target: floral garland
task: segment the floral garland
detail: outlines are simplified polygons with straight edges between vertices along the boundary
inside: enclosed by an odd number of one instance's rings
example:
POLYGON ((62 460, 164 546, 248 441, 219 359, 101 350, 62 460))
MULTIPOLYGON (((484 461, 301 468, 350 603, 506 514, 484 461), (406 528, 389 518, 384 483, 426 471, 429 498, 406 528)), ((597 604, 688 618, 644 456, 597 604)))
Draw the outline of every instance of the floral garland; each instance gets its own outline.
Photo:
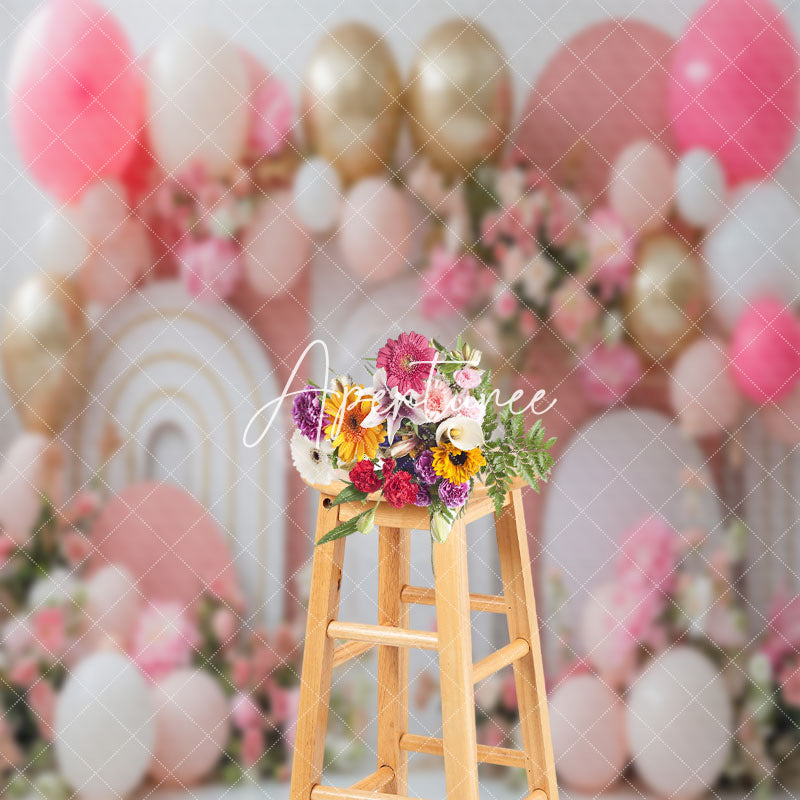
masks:
MULTIPOLYGON (((294 398, 292 416, 296 429, 291 439, 292 460, 303 478, 312 484, 329 484, 338 476, 347 475, 346 486, 336 497, 334 503, 365 501, 374 492, 396 509, 411 505, 429 508, 431 535, 435 541, 445 542, 455 520, 463 513, 477 480, 482 478, 499 514, 513 477, 519 475, 535 488, 549 475, 553 462, 550 450, 556 440, 547 438, 540 419, 526 431, 522 414, 514 411, 512 404, 500 405, 490 371, 478 369, 482 354, 460 340, 453 351, 412 331, 390 340, 377 352, 371 390, 346 378, 337 378, 328 391, 309 385, 294 398), (491 405, 493 397, 500 407, 499 411, 491 405)), ((319 544, 359 531, 368 532, 374 526, 376 504, 321 537, 319 544)))

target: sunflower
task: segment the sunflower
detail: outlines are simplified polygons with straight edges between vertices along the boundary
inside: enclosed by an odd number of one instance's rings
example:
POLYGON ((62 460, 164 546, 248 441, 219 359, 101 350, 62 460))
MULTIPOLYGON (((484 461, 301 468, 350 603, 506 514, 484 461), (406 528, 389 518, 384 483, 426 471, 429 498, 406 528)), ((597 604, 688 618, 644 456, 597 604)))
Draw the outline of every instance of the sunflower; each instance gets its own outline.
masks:
POLYGON ((464 483, 476 474, 486 463, 481 451, 478 447, 468 450, 461 450, 448 442, 432 448, 433 458, 432 466, 435 473, 439 476, 453 483, 464 483))
POLYGON ((363 394, 364 386, 344 386, 342 391, 326 397, 325 412, 331 420, 325 427, 325 434, 332 442, 333 449, 338 449, 337 455, 340 462, 347 463, 360 460, 365 457, 374 459, 378 447, 385 437, 385 425, 381 424, 375 427, 365 428, 360 425, 370 412, 373 406, 372 396, 363 394))

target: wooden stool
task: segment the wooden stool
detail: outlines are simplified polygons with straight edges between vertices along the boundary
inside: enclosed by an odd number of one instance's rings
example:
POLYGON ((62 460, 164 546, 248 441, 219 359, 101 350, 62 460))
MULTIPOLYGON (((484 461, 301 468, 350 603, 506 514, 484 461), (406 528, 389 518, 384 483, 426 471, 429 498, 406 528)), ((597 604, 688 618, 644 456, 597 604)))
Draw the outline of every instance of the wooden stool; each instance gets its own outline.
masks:
MULTIPOLYGON (((409 586, 410 531, 429 529, 428 509, 409 507, 398 510, 381 501, 375 517, 379 530, 379 617, 377 626, 337 620, 345 537, 316 547, 314 553, 290 800, 387 800, 407 796, 408 751, 443 755, 448 800, 478 800, 478 761, 526 768, 530 800, 558 800, 528 546, 521 497, 521 481, 508 493, 502 515, 495 517, 504 597, 468 593, 466 524, 495 512, 483 486, 476 486, 465 514, 457 521, 446 543, 433 545, 435 589, 409 586), (378 646, 377 771, 346 790, 321 785, 332 669, 378 646), (476 745, 474 685, 511 663, 514 670, 524 751, 476 745), (410 646, 439 652, 443 739, 412 734, 408 730, 408 650, 410 646), (470 609, 507 615, 510 643, 473 665, 470 609), (409 604, 436 605, 437 632, 408 630, 409 604), (335 647, 335 639, 347 642, 335 647)), ((315 540, 365 509, 361 503, 331 504, 343 485, 317 487, 321 492, 315 540)))

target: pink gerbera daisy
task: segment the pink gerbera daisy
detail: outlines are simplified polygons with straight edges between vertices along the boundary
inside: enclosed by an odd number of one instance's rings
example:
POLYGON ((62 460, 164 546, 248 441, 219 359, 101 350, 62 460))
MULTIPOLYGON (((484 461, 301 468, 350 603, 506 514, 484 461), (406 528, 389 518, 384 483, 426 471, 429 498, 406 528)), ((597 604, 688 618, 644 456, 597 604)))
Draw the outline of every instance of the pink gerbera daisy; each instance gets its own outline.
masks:
POLYGON ((376 366, 385 368, 388 387, 397 389, 401 394, 406 395, 410 392, 422 393, 432 370, 435 352, 425 337, 414 332, 400 334, 397 339, 388 341, 378 352, 376 366))

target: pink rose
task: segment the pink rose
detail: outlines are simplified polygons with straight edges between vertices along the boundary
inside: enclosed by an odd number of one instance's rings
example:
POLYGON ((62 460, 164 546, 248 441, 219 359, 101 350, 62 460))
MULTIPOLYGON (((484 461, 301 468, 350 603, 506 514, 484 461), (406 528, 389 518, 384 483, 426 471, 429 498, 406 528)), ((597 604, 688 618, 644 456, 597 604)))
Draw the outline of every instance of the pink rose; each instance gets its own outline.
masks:
POLYGON ((141 612, 133 632, 132 657, 141 670, 150 678, 155 681, 178 668, 189 666, 195 648, 199 639, 196 629, 184 614, 181 606, 174 602, 155 602, 145 607, 141 612))
POLYGON ((246 768, 252 767, 259 761, 263 754, 265 746, 264 733, 259 727, 250 727, 244 731, 242 739, 242 762, 246 768))
POLYGON ((475 388, 480 384, 485 370, 479 370, 472 367, 466 367, 456 371, 454 375, 455 382, 460 388, 467 389, 475 388))
POLYGON ((245 731, 252 727, 258 727, 262 721, 262 716, 261 711, 254 700, 251 695, 239 692, 233 698, 231 704, 231 718, 234 725, 239 731, 245 731))
POLYGON ((608 407, 622 400, 643 374, 641 359, 633 349, 623 342, 609 345, 602 343, 593 348, 581 361, 580 370, 583 386, 590 401, 601 407, 608 407))
POLYGON ((199 241, 190 236, 184 239, 177 249, 177 255, 180 265, 182 279, 189 294, 200 300, 214 302, 228 298, 236 288, 243 274, 240 248, 233 240, 225 237, 212 237, 199 241))
POLYGON ((35 716, 42 737, 47 741, 52 741, 53 735, 53 722, 55 710, 56 694, 52 685, 42 677, 29 688, 27 695, 27 701, 35 716))
POLYGON ((63 653, 66 646, 66 626, 64 609, 58 606, 44 607, 35 613, 32 620, 33 636, 39 648, 47 655, 52 658, 56 658, 63 653))

